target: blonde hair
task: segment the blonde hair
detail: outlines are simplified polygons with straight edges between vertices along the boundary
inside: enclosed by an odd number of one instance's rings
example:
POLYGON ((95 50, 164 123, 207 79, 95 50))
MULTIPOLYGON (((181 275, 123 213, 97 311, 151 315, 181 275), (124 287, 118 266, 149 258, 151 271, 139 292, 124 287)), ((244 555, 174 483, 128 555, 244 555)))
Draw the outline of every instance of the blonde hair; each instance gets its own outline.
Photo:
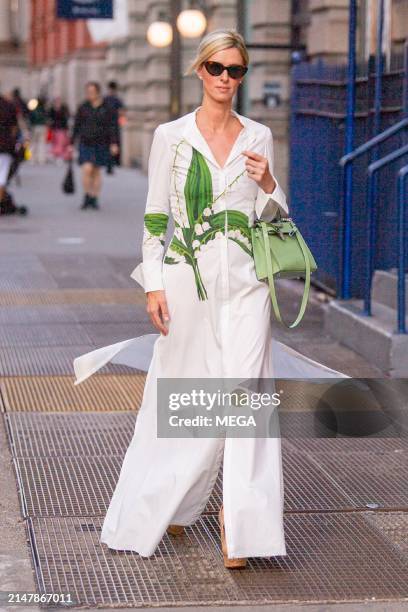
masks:
POLYGON ((184 74, 184 77, 190 75, 215 53, 222 50, 233 47, 237 48, 240 52, 245 65, 249 65, 249 57, 243 36, 236 30, 231 28, 220 28, 212 31, 206 34, 200 41, 195 58, 190 63, 184 74))

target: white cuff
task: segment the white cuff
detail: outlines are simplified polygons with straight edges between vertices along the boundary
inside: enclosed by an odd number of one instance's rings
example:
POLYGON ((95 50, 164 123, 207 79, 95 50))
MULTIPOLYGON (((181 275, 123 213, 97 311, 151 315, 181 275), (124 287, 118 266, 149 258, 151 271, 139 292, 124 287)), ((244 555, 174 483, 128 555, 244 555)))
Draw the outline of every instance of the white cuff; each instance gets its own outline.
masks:
POLYGON ((255 210, 257 217, 269 221, 274 218, 279 208, 283 216, 289 214, 289 210, 286 199, 286 195, 278 183, 275 177, 273 176, 275 183, 276 183, 275 188, 271 194, 266 194, 262 188, 258 186, 258 191, 255 204, 255 210))
POLYGON ((157 261, 146 261, 141 263, 131 272, 130 277, 132 278, 142 286, 145 292, 164 289, 162 277, 162 263, 157 261))

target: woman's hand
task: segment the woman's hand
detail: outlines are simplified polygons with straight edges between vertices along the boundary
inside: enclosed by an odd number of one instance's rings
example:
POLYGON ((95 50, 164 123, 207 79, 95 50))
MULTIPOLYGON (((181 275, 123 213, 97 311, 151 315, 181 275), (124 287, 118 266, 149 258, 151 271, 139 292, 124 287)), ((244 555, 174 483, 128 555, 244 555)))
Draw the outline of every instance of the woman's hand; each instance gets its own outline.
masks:
POLYGON ((150 291, 146 293, 147 299, 147 311, 154 326, 164 335, 168 335, 168 330, 164 322, 169 322, 169 314, 164 290, 156 290, 154 291, 150 291))
POLYGON ((269 168, 268 159, 253 151, 246 150, 242 152, 247 158, 245 163, 249 178, 251 178, 262 188, 265 193, 272 193, 275 188, 276 184, 270 172, 269 168))

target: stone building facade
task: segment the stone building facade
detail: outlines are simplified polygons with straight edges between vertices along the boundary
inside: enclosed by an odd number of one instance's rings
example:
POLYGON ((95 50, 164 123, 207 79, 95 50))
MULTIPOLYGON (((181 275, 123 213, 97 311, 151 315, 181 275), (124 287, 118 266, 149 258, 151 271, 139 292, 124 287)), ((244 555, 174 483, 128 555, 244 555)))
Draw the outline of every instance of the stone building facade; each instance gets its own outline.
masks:
POLYGON ((17 87, 21 88, 23 92, 28 93, 27 79, 28 75, 27 46, 29 35, 30 8, 29 3, 25 0, 0 0, 0 91, 6 93, 17 87))

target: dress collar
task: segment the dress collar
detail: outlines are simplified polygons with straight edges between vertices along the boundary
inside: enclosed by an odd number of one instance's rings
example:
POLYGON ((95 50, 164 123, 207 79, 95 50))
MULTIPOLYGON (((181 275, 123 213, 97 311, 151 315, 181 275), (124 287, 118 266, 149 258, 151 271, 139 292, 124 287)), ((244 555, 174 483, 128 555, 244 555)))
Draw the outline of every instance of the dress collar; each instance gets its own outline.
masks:
POLYGON ((182 134, 184 139, 187 141, 203 155, 214 165, 220 170, 226 170, 229 164, 233 162, 241 153, 244 150, 248 148, 248 143, 249 139, 248 132, 248 121, 246 117, 237 113, 233 108, 231 111, 239 120, 242 125, 244 126, 237 138, 223 167, 220 166, 214 156, 206 140, 199 129, 196 120, 196 112, 202 107, 198 105, 192 112, 188 114, 188 118, 182 134))

